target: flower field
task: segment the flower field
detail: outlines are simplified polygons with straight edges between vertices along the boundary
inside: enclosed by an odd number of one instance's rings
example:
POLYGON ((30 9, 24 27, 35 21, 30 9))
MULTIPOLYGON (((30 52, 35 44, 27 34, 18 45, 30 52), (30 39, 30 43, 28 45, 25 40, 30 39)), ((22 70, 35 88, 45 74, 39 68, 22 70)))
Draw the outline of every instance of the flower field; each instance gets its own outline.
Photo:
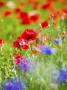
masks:
POLYGON ((67 90, 67 0, 0 0, 0 90, 67 90))

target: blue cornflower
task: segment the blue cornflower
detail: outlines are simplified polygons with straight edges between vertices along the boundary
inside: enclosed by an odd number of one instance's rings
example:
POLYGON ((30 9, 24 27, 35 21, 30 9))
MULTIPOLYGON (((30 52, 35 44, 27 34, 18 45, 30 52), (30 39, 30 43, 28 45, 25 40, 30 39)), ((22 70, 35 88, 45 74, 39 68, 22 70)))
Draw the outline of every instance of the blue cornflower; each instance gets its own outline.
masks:
POLYGON ((20 69, 24 72, 29 72, 33 71, 33 70, 35 67, 35 63, 33 61, 26 58, 23 58, 20 63, 19 66, 20 69))
POLYGON ((14 79, 13 79, 6 81, 3 85, 3 90, 25 90, 26 86, 24 82, 25 81, 20 80, 22 79, 16 78, 14 79))
POLYGON ((58 44, 62 42, 61 38, 56 38, 55 37, 54 42, 58 44))
POLYGON ((56 51, 55 48, 52 48, 48 46, 39 46, 41 53, 49 55, 54 54, 55 54, 56 51))
POLYGON ((60 69, 59 72, 58 80, 62 83, 63 83, 67 82, 67 69, 60 69))
POLYGON ((55 74, 52 74, 52 81, 54 82, 58 82, 63 83, 67 82, 67 68, 65 67, 66 68, 62 68, 56 71, 55 70, 55 74))

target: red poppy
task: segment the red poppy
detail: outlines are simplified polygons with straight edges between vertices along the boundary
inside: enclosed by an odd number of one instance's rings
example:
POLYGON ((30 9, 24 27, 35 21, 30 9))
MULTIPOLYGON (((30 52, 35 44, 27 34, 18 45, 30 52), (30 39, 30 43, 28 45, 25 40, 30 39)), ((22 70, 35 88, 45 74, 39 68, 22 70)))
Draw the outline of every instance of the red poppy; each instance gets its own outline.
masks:
POLYGON ((3 12, 3 15, 6 16, 11 16, 12 12, 8 10, 7 10, 3 12))
POLYGON ((21 49, 19 48, 26 50, 28 49, 28 44, 27 40, 23 39, 24 38, 20 38, 18 39, 13 42, 13 46, 18 49, 21 49))
POLYGON ((19 14, 21 13, 21 9, 20 8, 16 8, 15 11, 18 15, 19 14))
POLYGON ((3 40, 3 39, 0 38, 0 45, 1 47, 4 41, 3 40))
POLYGON ((48 27, 49 24, 47 20, 46 20, 41 23, 41 27, 44 28, 48 27))
POLYGON ((31 19, 30 21, 29 14, 27 12, 23 11, 20 13, 19 19, 20 17, 21 24, 28 25, 26 24, 31 24, 31 19))
POLYGON ((18 59, 22 57, 20 54, 16 53, 14 55, 15 60, 16 59, 18 59))
POLYGON ((14 58, 17 65, 20 64, 22 57, 20 54, 16 53, 15 55, 14 53, 14 58))
POLYGON ((21 47, 25 50, 26 50, 30 47, 28 45, 24 45, 21 47))
POLYGON ((26 13, 28 12, 22 11, 18 8, 17 10, 16 8, 16 12, 19 13, 18 19, 20 19, 20 23, 24 25, 28 25, 32 23, 32 19, 31 21, 32 18, 34 22, 37 18, 38 19, 39 16, 37 14, 35 15, 31 18, 32 17, 28 15, 30 14, 26 13), (35 19, 35 20, 34 21, 34 19, 35 19))
POLYGON ((67 9, 66 8, 61 10, 64 12, 67 16, 67 9))
POLYGON ((28 19, 29 16, 27 12, 23 11, 21 12, 20 13, 20 17, 22 18, 26 18, 27 17, 28 19))
POLYGON ((26 39, 20 38, 18 41, 20 46, 22 49, 27 50, 29 48, 28 45, 28 41, 26 39))
POLYGON ((31 40, 35 40, 37 36, 37 32, 35 30, 31 29, 26 29, 20 36, 20 38, 23 38, 27 40, 27 41, 31 40))
POLYGON ((38 14, 34 14, 30 16, 31 21, 36 22, 37 22, 40 17, 40 15, 38 14))
POLYGON ((27 25, 31 24, 31 21, 29 17, 26 17, 21 19, 21 24, 27 25))
POLYGON ((18 40, 16 40, 13 42, 13 46, 16 48, 19 48, 19 45, 18 40))
POLYGON ((6 4, 2 1, 0 1, 0 7, 5 5, 6 4))
POLYGON ((47 3, 43 5, 42 4, 42 9, 49 9, 51 7, 51 3, 47 3))

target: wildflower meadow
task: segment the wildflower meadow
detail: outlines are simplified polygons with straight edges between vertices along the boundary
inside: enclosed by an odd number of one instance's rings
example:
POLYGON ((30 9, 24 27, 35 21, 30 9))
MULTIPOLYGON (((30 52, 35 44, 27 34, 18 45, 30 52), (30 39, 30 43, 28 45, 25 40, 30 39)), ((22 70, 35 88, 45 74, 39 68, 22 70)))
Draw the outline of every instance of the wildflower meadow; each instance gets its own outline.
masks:
POLYGON ((0 0, 0 90, 67 90, 67 0, 0 0))

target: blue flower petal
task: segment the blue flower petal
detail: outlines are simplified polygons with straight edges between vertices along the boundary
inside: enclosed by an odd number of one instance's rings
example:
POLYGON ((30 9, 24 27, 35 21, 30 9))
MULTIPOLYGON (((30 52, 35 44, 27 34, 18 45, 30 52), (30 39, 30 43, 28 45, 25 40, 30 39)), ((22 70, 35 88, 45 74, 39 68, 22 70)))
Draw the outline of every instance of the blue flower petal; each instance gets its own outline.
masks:
POLYGON ((3 86, 3 90, 25 90, 26 86, 25 84, 21 79, 17 78, 16 79, 12 79, 5 82, 3 86))
POLYGON ((53 48, 46 46, 39 46, 39 47, 41 51, 41 53, 49 55, 54 54, 55 54, 55 50, 56 52, 55 48, 53 48))

